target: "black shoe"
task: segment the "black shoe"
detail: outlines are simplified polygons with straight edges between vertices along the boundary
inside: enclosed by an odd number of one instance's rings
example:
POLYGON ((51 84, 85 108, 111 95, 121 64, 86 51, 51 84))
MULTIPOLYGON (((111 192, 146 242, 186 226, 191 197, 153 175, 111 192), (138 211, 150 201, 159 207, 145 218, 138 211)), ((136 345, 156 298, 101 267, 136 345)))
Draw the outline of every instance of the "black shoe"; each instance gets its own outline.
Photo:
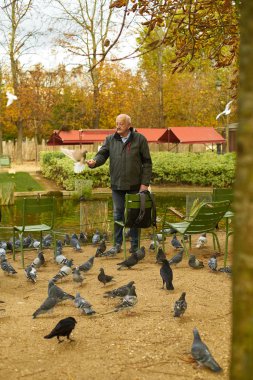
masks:
POLYGON ((138 249, 138 247, 132 247, 129 249, 129 253, 135 253, 138 249))

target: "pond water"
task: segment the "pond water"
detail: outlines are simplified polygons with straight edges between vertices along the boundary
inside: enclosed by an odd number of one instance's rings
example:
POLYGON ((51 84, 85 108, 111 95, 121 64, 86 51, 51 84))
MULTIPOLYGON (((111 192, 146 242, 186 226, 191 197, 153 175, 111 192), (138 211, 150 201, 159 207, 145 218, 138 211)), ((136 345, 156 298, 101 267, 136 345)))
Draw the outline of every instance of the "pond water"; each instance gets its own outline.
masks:
MULTIPOLYGON (((84 202, 77 202, 72 199, 59 197, 56 201, 56 216, 55 229, 59 232, 59 236, 69 233, 78 233, 81 231, 86 232, 90 240, 95 230, 105 232, 110 236, 113 230, 112 197, 108 194, 104 195, 100 194, 96 194, 92 200, 84 202)), ((188 214, 194 199, 201 199, 211 200, 210 193, 168 193, 161 193, 155 195, 157 209, 158 225, 158 231, 160 231, 162 219, 166 208, 171 207, 175 208, 184 214, 188 214)), ((2 225, 19 225, 21 221, 21 212, 22 198, 17 198, 14 206, 2 206, 2 225)), ((169 219, 171 222, 178 221, 177 217, 170 214, 169 219)), ((5 237, 6 232, 0 230, 0 240, 5 237)), ((33 215, 28 222, 33 225, 33 215)), ((150 233, 150 229, 145 229, 146 234, 150 233)))

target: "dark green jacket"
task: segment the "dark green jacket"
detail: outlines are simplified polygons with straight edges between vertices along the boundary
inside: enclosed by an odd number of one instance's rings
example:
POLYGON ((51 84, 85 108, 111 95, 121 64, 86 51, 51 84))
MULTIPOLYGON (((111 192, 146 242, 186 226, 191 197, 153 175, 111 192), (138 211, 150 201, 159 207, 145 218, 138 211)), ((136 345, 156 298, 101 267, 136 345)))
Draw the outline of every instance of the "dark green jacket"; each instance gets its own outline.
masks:
POLYGON ((96 161, 96 167, 103 165, 110 156, 110 168, 111 188, 114 190, 139 190, 140 185, 143 184, 148 186, 150 183, 152 172, 152 163, 148 145, 146 138, 141 134, 134 132, 132 128, 130 128, 131 133, 127 141, 123 143, 119 134, 117 133, 108 136, 100 149, 94 158, 96 161))

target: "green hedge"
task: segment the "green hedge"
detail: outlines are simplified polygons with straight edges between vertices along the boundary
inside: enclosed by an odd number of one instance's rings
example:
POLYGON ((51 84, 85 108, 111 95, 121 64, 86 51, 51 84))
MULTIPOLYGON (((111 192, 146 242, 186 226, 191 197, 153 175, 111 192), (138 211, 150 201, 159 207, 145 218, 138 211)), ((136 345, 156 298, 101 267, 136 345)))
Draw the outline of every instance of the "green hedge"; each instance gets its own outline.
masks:
MULTIPOLYGON (((236 153, 231 153, 220 155, 212 152, 204 153, 183 153, 157 152, 152 154, 153 168, 153 173, 152 184, 156 185, 173 184, 189 184, 201 186, 228 187, 234 183, 235 173, 236 153)), ((81 179, 92 180, 94 187, 106 187, 110 186, 109 169, 108 161, 102 166, 96 169, 90 169, 86 167, 83 173, 79 174, 75 174, 73 170, 74 166, 73 161, 68 158, 62 153, 58 152, 42 152, 41 157, 41 163, 43 175, 47 178, 54 180, 57 184, 68 190, 74 190, 75 178, 81 179)), ((92 158, 95 154, 89 153, 86 157, 92 158)))

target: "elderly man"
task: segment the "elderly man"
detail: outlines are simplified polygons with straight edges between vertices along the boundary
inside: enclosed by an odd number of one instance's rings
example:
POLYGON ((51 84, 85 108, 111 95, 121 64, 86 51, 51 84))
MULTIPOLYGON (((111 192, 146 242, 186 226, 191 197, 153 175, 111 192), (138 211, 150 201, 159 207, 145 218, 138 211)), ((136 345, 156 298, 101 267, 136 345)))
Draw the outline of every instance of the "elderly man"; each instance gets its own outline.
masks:
MULTIPOLYGON (((124 220, 124 215, 125 193, 134 194, 148 189, 152 173, 152 163, 148 144, 146 138, 142 135, 134 131, 131 124, 131 118, 125 114, 119 114, 116 119, 116 131, 114 134, 107 136, 106 140, 94 158, 86 161, 90 168, 98 167, 104 164, 110 156, 110 174, 112 195, 114 210, 114 220, 119 221, 124 220)), ((122 229, 119 225, 115 224, 115 240, 116 246, 112 248, 119 252, 123 241, 122 233, 122 229)), ((130 252, 134 252, 138 247, 138 231, 135 227, 130 229, 131 245, 130 252)))

